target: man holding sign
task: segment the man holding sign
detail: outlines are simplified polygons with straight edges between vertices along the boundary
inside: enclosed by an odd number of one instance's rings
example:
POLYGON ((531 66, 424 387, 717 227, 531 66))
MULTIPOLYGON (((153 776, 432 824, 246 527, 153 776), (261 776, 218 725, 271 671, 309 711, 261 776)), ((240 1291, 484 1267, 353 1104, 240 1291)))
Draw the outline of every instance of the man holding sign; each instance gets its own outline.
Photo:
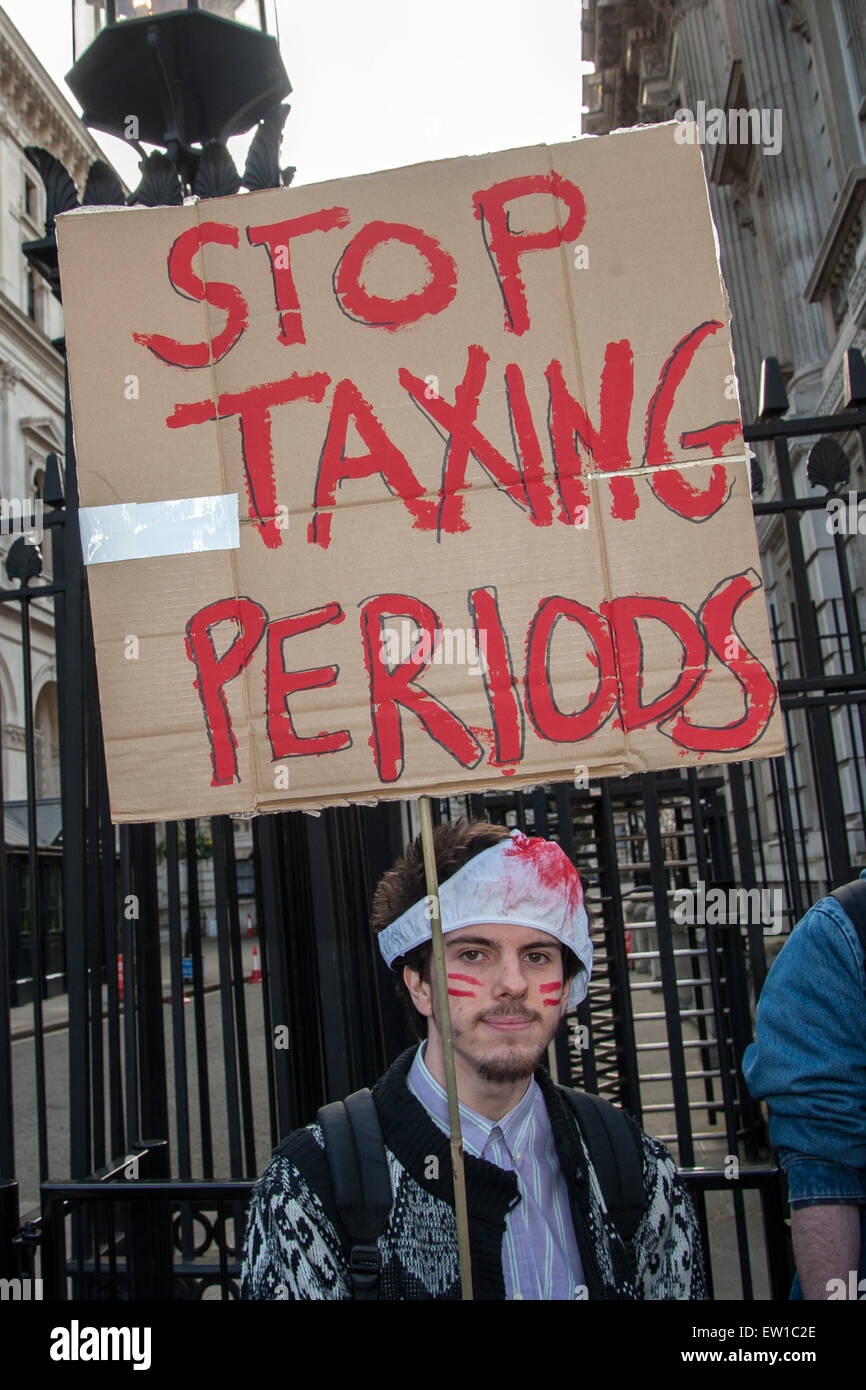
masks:
MULTIPOLYGON (((782 754, 784 743, 723 287, 700 151, 670 125, 157 209, 57 216, 84 542, 114 822, 303 809, 519 787, 782 754)), ((336 1130, 373 1165, 347 1187, 316 1127, 291 1136, 264 1177, 253 1204, 244 1286, 249 1297, 345 1297, 364 1280, 387 1298, 457 1297, 456 1231, 463 1256, 460 1287, 468 1294, 467 1223, 478 1297, 689 1298, 703 1294, 692 1213, 665 1150, 590 1103, 573 1102, 533 1070, 565 1009, 585 995, 591 960, 579 880, 557 847, 473 831, 440 867, 445 944, 440 940, 430 837, 425 878, 415 853, 376 898, 375 926, 429 1031, 424 1049, 399 1060, 374 1090, 378 1132, 348 1133, 348 1115, 372 1115, 363 1099, 337 1114, 336 1130), (468 1224, 464 1219, 457 1111, 447 1046, 446 987, 454 1009, 459 1092, 466 1114, 468 1224), (389 1167, 365 1236, 341 1243, 350 1207, 366 1221, 367 1179, 384 1153, 389 1167), (456 1176, 456 1218, 440 1091, 447 1054, 456 1176), (433 920, 447 962, 436 994, 425 953, 433 920), (606 1172, 589 1131, 594 1117, 615 1158, 606 1172)))
MULTIPOLYGON (((539 1063, 565 1012, 586 996, 592 958, 582 887, 573 866, 558 845, 481 822, 438 827, 435 843, 467 1187, 474 1293, 481 1299, 693 1299, 705 1296, 697 1222, 668 1152, 614 1108, 556 1087, 539 1063)), ((449 1130, 439 1003, 430 970, 432 903, 427 897, 419 842, 378 884, 371 913, 383 956, 396 972, 418 1020, 427 1019, 427 1040, 397 1060, 371 1093, 383 1140, 392 1200, 364 1254, 373 1256, 372 1273, 356 1281, 358 1242, 346 1237, 346 1212, 333 1193, 342 1182, 319 1125, 295 1132, 281 1145, 253 1194, 241 1290, 247 1299, 348 1299, 360 1288, 386 1299, 459 1299, 457 1238, 447 1137, 449 1130)))

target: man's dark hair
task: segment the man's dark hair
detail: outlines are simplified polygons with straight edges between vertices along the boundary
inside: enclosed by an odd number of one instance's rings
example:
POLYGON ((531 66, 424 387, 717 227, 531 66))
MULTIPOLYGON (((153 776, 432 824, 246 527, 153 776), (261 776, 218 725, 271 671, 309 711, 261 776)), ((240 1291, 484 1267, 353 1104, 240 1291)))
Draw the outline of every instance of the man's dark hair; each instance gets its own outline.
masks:
MULTIPOLYGON (((371 906, 371 924, 377 935, 427 894, 426 877, 420 836, 407 847, 405 855, 384 874, 374 893, 371 906)), ((485 821, 461 818, 456 822, 443 823, 434 828, 433 837, 438 880, 440 885, 476 855, 492 847, 510 834, 510 828, 485 821)), ((416 1009, 403 979, 403 967, 408 966, 419 973, 422 980, 429 983, 433 944, 426 942, 393 961, 396 991, 407 1007, 412 1028, 420 1038, 426 1036, 426 1020, 416 1009)), ((579 960, 570 949, 562 945, 564 978, 567 983, 580 969, 579 960)))

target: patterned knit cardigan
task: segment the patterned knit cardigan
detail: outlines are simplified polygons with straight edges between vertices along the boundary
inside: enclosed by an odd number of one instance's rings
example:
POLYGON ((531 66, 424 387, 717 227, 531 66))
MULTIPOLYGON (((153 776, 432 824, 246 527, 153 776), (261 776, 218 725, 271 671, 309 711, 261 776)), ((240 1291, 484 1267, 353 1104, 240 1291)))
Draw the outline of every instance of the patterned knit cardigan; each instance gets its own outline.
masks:
MULTIPOLYGON (((573 1113, 544 1070, 535 1073, 548 1108, 553 1135, 568 1188, 585 1284, 574 1296, 592 1299, 700 1299, 706 1297, 698 1227, 689 1197, 677 1179, 675 1165, 663 1145, 643 1134, 644 1179, 648 1202, 633 1241, 633 1261, 629 1259, 605 1205, 573 1113)), ((379 1298, 391 1300, 460 1299, 460 1287, 449 1142, 405 1084, 415 1049, 400 1057, 373 1089, 387 1152, 394 1203, 387 1228, 378 1240, 382 1263, 379 1298)), ((240 1292, 244 1299, 348 1299, 352 1297, 347 1254, 350 1243, 336 1210, 320 1127, 315 1124, 291 1134, 277 1150, 252 1195, 240 1292)), ((474 1296, 479 1299, 505 1298, 501 1253, 506 1214, 519 1200, 516 1175, 467 1154, 465 1160, 474 1296)))

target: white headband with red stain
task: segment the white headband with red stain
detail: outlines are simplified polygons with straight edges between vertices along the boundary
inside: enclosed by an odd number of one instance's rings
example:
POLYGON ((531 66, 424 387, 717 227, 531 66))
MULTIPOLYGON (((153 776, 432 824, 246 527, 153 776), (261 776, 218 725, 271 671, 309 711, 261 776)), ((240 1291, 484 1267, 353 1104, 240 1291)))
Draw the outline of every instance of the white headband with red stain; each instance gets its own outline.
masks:
MULTIPOLYGON (((553 937, 576 954, 581 967, 571 982, 569 1008, 586 998, 593 957, 581 882, 572 862, 556 843, 540 838, 531 838, 514 829, 509 836, 472 858, 438 887, 443 934, 465 927, 508 922, 536 929, 553 937)), ((431 907, 428 899, 421 899, 378 934, 380 952, 388 965, 432 938, 431 907)))

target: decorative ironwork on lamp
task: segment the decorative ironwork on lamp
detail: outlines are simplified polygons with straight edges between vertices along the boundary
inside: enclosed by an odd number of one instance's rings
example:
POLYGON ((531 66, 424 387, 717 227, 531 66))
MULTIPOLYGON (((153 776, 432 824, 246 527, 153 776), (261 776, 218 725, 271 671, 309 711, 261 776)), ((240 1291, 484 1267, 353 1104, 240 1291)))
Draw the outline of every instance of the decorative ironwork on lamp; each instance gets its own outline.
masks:
POLYGON ((195 149, 244 133, 265 117, 291 90, 276 40, 268 31, 265 0, 189 0, 184 4, 161 0, 73 0, 74 29, 78 38, 92 32, 92 40, 67 75, 67 83, 82 105, 84 124, 119 137, 163 147, 191 188, 195 174, 195 149))
MULTIPOLYGON (((163 0, 72 0, 75 63, 66 80, 82 106, 84 124, 126 140, 140 155, 141 182, 127 198, 111 168, 99 160, 92 164, 80 205, 144 204, 148 206, 180 204, 187 195, 209 198, 290 184, 295 170, 279 167, 280 142, 289 107, 281 102, 291 89, 275 37, 274 0, 187 0, 186 4, 163 0), (242 174, 238 172, 225 141, 257 126, 242 174), (144 145, 157 146, 148 154, 144 145)), ((42 176, 46 189, 46 236, 23 247, 24 254, 60 298, 53 217, 79 205, 78 189, 62 164, 48 152, 31 146, 25 152, 42 176)))

